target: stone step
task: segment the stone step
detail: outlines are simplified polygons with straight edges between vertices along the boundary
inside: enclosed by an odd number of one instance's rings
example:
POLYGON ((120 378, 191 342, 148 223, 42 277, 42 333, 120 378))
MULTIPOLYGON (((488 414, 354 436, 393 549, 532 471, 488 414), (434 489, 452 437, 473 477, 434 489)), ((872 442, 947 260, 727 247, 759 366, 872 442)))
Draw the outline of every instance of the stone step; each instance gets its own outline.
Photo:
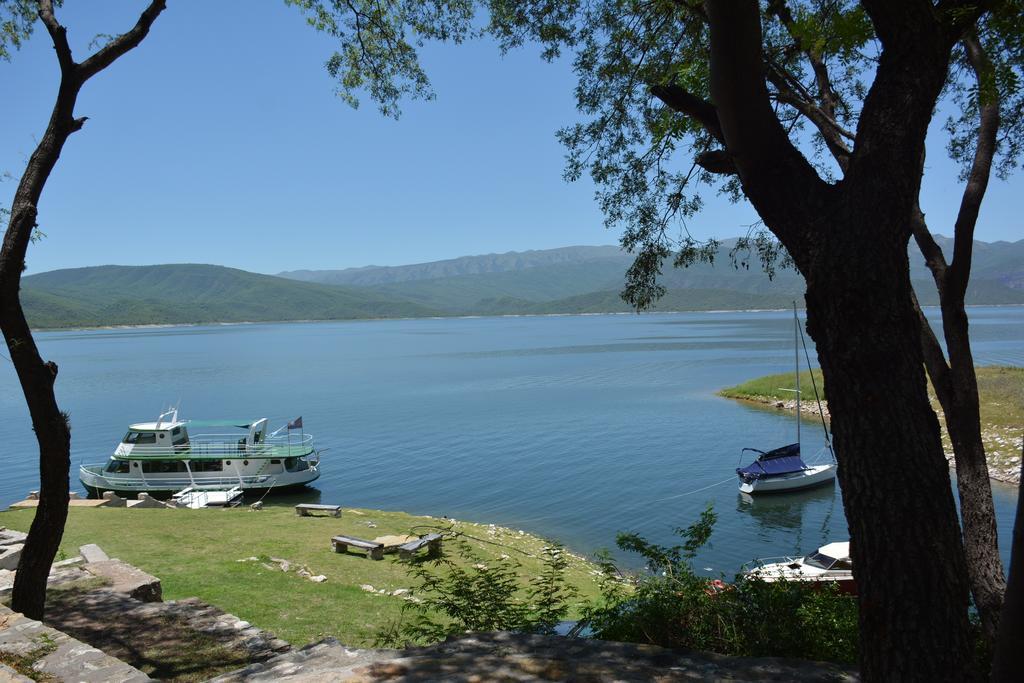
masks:
MULTIPOLYGON (((33 677, 49 680, 79 683, 132 683, 151 680, 147 675, 135 668, 57 630, 0 605, 0 651, 6 655, 27 656, 34 660, 29 665, 38 675, 33 677)), ((12 675, 11 680, 22 680, 12 675)))
MULTIPOLYGON (((185 623, 189 629, 212 636, 228 647, 235 647, 247 653, 247 659, 251 662, 260 662, 290 650, 290 644, 271 633, 255 627, 237 617, 195 598, 178 601, 158 602, 143 602, 125 594, 108 589, 99 589, 76 597, 75 605, 76 619, 85 614, 89 620, 99 624, 117 621, 137 623, 142 627, 147 623, 152 623, 156 627, 168 618, 173 618, 185 623)), ((47 617, 56 625, 61 625, 61 615, 57 614, 47 617)))
POLYGON ((436 645, 399 651, 352 649, 330 639, 212 679, 211 683, 311 683, 323 681, 350 680, 362 683, 430 681, 527 681, 539 683, 550 681, 657 681, 666 683, 680 681, 803 681, 817 683, 853 683, 860 679, 852 669, 826 663, 770 658, 746 658, 694 652, 678 652, 654 646, 583 639, 495 632, 467 634, 436 645))

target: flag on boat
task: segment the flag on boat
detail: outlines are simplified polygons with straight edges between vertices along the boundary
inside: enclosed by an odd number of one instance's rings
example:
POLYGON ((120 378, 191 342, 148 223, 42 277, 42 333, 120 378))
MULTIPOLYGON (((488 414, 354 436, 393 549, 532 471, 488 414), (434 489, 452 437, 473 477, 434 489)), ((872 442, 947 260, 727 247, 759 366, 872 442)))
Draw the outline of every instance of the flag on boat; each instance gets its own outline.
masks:
POLYGON ((288 423, 287 428, 288 430, 295 429, 303 429, 303 421, 301 415, 299 417, 292 421, 288 423))

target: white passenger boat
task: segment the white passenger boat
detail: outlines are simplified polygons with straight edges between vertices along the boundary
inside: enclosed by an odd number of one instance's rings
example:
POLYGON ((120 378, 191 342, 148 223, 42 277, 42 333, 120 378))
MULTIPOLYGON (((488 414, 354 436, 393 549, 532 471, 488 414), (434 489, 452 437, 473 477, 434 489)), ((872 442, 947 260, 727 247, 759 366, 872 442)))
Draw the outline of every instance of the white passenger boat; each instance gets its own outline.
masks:
POLYGON ((754 578, 765 582, 788 581, 795 581, 817 583, 835 583, 844 592, 855 594, 856 590, 850 553, 850 543, 846 541, 829 543, 819 548, 812 554, 802 557, 766 558, 758 561, 758 566, 746 573, 747 578, 754 578), (766 560, 777 560, 770 563, 766 560))
POLYGON ((304 432, 301 417, 268 434, 268 419, 251 420, 185 421, 179 419, 175 409, 160 415, 156 422, 132 424, 108 461, 98 464, 85 464, 80 467, 80 480, 91 495, 98 496, 107 491, 129 496, 142 492, 153 494, 170 494, 190 488, 194 491, 267 489, 275 490, 306 485, 319 477, 319 455, 313 444, 313 436, 304 432))

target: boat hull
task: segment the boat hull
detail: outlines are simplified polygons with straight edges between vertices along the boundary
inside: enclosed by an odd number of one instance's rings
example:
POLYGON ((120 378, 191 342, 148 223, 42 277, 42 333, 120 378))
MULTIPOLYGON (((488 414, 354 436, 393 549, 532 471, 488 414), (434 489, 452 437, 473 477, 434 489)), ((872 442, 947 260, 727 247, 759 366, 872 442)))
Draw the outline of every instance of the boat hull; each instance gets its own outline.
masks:
POLYGON ((741 478, 739 488, 740 492, 749 494, 764 493, 780 493, 804 489, 831 483, 835 479, 836 469, 836 464, 815 465, 799 472, 760 478, 747 481, 741 478))
POLYGON ((772 583, 781 581, 802 583, 817 588, 823 588, 830 585, 834 585, 843 593, 850 595, 857 595, 857 585, 850 571, 838 572, 827 572, 814 576, 802 575, 796 572, 787 572, 772 576, 770 571, 762 572, 747 575, 767 583, 772 583))
POLYGON ((90 496, 100 497, 105 491, 111 491, 122 497, 134 497, 143 492, 159 497, 165 497, 191 486, 232 488, 237 487, 247 492, 281 491, 304 487, 320 477, 319 469, 314 467, 294 472, 288 472, 265 476, 239 478, 220 476, 203 476, 199 473, 194 474, 191 480, 186 476, 168 476, 158 477, 150 476, 145 479, 128 477, 109 477, 95 471, 96 466, 82 465, 78 477, 90 496))

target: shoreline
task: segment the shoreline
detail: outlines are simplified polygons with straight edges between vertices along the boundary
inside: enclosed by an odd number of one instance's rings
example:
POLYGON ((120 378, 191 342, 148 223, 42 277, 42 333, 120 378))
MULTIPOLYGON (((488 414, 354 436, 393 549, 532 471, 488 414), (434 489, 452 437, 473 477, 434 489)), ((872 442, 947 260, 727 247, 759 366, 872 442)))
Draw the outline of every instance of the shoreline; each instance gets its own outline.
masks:
MULTIPOLYGON (((770 408, 791 413, 796 413, 796 400, 781 400, 774 397, 764 396, 725 396, 719 393, 723 398, 752 404, 757 407, 770 408)), ((1008 485, 1020 485, 1022 471, 1020 464, 1007 468, 999 469, 994 466, 989 456, 988 469, 990 479, 1008 485)), ((816 403, 810 403, 803 401, 801 405, 801 414, 819 418, 821 414, 816 403)), ((954 455, 948 443, 948 438, 943 427, 943 438, 944 454, 951 469, 955 470, 954 455)), ((822 407, 825 421, 830 423, 830 417, 827 405, 823 400, 822 407)), ((940 424, 944 424, 942 411, 939 411, 940 424)), ((983 437, 986 436, 986 428, 982 426, 983 437)), ((991 451, 986 447, 986 453, 991 457, 991 451)), ((1015 448, 1020 451, 1019 442, 1015 448)))
MULTIPOLYGON (((629 311, 542 313, 470 314, 454 314, 450 315, 342 318, 239 321, 215 321, 184 323, 147 323, 108 325, 53 327, 32 327, 31 332, 71 332, 148 329, 254 325, 265 324, 303 324, 320 323, 428 320, 543 317, 564 317, 646 315, 699 313, 710 314, 784 312, 792 309, 786 308, 755 308, 751 309, 706 309, 647 311, 629 311)), ((1001 308, 1024 307, 1024 304, 972 304, 965 308, 1001 308)), ((938 308, 938 306, 924 306, 923 309, 938 308)))

